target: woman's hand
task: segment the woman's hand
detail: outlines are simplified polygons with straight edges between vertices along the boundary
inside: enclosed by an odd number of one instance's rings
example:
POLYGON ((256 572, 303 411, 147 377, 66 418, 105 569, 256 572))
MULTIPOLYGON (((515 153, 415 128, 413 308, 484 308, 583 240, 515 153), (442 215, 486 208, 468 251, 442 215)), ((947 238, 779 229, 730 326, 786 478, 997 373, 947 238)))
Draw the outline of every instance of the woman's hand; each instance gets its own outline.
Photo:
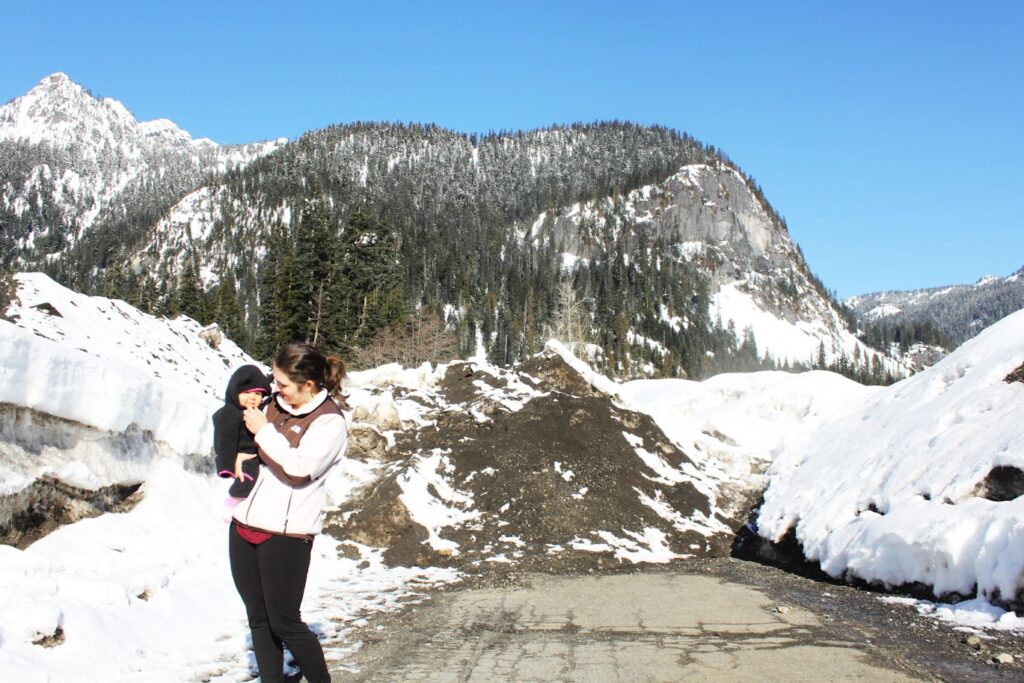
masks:
POLYGON ((243 416, 244 421, 247 428, 251 433, 256 434, 259 430, 261 428, 269 422, 263 412, 256 408, 249 408, 244 411, 243 416))
POLYGON ((245 476, 242 468, 243 462, 257 457, 257 454, 237 453, 235 461, 234 474, 236 479, 239 481, 243 481, 245 476))

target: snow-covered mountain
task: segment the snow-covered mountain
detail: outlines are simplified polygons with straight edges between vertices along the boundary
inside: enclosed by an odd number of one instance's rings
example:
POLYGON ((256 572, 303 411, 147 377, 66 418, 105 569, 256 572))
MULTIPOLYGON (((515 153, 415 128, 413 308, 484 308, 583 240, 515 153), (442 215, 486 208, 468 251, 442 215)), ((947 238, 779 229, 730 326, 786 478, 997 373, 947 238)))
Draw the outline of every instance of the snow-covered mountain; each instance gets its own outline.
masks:
POLYGON ((931 288, 920 290, 879 292, 852 297, 845 302, 863 323, 929 323, 957 346, 1006 316, 1024 308, 1024 267, 1007 277, 986 276, 971 284, 931 288))
MULTIPOLYGON (((710 282, 710 311, 694 312, 691 297, 668 294, 676 285, 660 284, 666 293, 651 291, 643 295, 654 314, 646 319, 639 310, 625 312, 632 319, 628 335, 634 357, 642 347, 652 356, 665 353, 664 336, 683 336, 710 322, 732 327, 739 342, 749 328, 760 355, 781 363, 810 365, 857 357, 866 368, 875 357, 883 369, 898 376, 906 370, 857 340, 813 276, 782 221, 734 165, 717 160, 678 167, 663 180, 626 192, 613 192, 602 198, 575 203, 486 226, 488 244, 501 244, 505 263, 495 260, 488 268, 499 270, 523 259, 510 253, 513 248, 532 254, 557 250, 557 278, 600 280, 593 269, 612 270, 616 258, 634 285, 686 278, 689 271, 710 282)), ((322 135, 254 169, 241 195, 238 183, 214 182, 186 196, 156 223, 151 234, 131 258, 133 271, 166 273, 176 281, 188 260, 197 260, 205 286, 215 286, 222 271, 235 271, 238 281, 255 282, 272 225, 296 226, 302 206, 294 193, 282 193, 274 165, 290 169, 305 165, 310 176, 326 184, 346 181, 370 194, 380 193, 388 206, 426 204, 435 192, 458 206, 438 209, 457 215, 511 183, 524 183, 571 172, 566 151, 594 146, 594 159, 602 159, 600 131, 541 131, 513 138, 514 145, 474 146, 463 138, 403 141, 411 132, 383 128, 322 135), (523 181, 508 181, 509 164, 516 168, 523 158, 523 181), (409 186, 421 186, 410 199, 398 193, 409 186), (499 164, 498 154, 508 154, 516 148, 513 161, 499 164), (439 177, 438 164, 452 177, 439 177), (373 158, 388 160, 382 167, 373 158)), ((466 262, 466 256, 448 249, 452 242, 470 250, 475 246, 456 234, 444 239, 440 234, 428 236, 430 254, 411 248, 405 258, 466 262)), ((447 222, 451 217, 412 209, 413 219, 402 246, 422 240, 423 225, 447 222)), ((457 314, 450 322, 484 315, 472 310, 465 294, 454 293, 444 303, 457 314)), ((595 292, 580 283, 578 296, 595 307, 595 292)), ((496 292, 501 309, 508 288, 499 285, 496 292)), ((440 269, 446 272, 465 266, 453 264, 440 269)), ((471 209, 477 217, 486 210, 481 206, 471 209)), ((342 212, 346 196, 335 198, 342 212)))
POLYGON ((34 89, 0 107, 0 222, 4 227, 0 245, 4 250, 3 259, 24 267, 55 258, 80 241, 94 226, 129 221, 154 211, 158 213, 200 184, 203 178, 237 168, 279 147, 285 140, 237 146, 221 146, 208 139, 196 139, 167 119, 139 122, 122 103, 110 98, 98 99, 61 72, 45 77, 34 89))
POLYGON ((273 229, 294 230, 310 196, 325 195, 340 230, 356 204, 386 217, 397 231, 402 295, 409 310, 427 301, 446 311, 464 349, 474 347, 478 326, 489 329, 482 344, 502 363, 529 356, 554 325, 557 282, 570 278, 589 318, 598 361, 620 375, 690 374, 759 366, 758 357, 782 364, 856 366, 863 376, 902 375, 906 370, 856 340, 758 186, 720 152, 676 131, 618 123, 583 125, 475 138, 432 126, 352 124, 312 132, 289 144, 281 141, 229 148, 192 138, 167 119, 140 123, 116 100, 96 98, 62 74, 53 74, 26 95, 0 107, 0 213, 2 258, 18 267, 42 267, 76 289, 128 297, 143 289, 165 303, 182 282, 185 262, 198 265, 202 285, 212 289, 228 274, 236 281, 250 334, 256 330, 259 302, 271 300, 263 267, 273 229), (529 287, 533 310, 523 305, 529 287))
MULTIPOLYGON (((626 194, 573 205, 560 212, 540 214, 529 233, 538 245, 550 240, 563 245, 565 259, 571 270, 601 258, 606 245, 601 233, 609 233, 627 246, 622 251, 633 253, 632 245, 641 242, 648 248, 644 255, 658 267, 660 261, 674 259, 694 265, 709 276, 711 287, 711 314, 725 325, 733 325, 738 336, 751 329, 761 357, 768 355, 780 362, 813 365, 823 344, 825 363, 831 363, 841 356, 869 359, 880 355, 857 340, 825 294, 814 285, 806 262, 781 221, 736 168, 723 164, 694 164, 685 166, 661 183, 645 186, 626 194), (667 253, 659 253, 652 247, 656 241, 667 245, 667 253)), ((685 328, 684 318, 669 319, 676 330, 685 328)), ((896 369, 887 361, 887 369, 896 369)))

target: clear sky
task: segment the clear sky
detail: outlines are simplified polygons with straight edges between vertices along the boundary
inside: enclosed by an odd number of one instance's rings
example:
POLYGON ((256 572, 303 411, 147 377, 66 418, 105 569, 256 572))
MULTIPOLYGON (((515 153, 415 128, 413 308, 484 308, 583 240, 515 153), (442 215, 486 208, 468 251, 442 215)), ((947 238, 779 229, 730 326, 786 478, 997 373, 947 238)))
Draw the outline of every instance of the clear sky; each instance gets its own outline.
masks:
POLYGON ((720 148, 759 182, 803 249, 810 266, 841 297, 885 289, 908 289, 973 281, 986 274, 1007 275, 1024 265, 1024 75, 1024 1, 837 2, 531 1, 514 2, 219 2, 56 2, 37 0, 5 5, 0 53, 0 102, 22 94, 51 72, 62 71, 95 94, 120 100, 141 120, 168 117, 195 136, 233 143, 300 134, 329 124, 365 120, 432 122, 464 133, 536 128, 558 123, 615 119, 670 126, 720 148))

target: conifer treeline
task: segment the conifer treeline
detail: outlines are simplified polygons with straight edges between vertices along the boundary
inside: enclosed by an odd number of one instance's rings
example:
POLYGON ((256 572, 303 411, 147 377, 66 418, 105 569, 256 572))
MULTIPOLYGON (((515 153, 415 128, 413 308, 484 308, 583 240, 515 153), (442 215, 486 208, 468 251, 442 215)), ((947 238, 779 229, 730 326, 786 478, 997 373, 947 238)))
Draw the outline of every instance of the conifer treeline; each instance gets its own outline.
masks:
MULTIPOLYGON (((63 272, 65 278, 158 312, 184 312, 204 322, 216 320, 259 357, 290 339, 305 338, 348 354, 369 346, 378 332, 424 314, 443 316, 457 336, 459 354, 469 355, 481 340, 492 360, 506 365, 537 351, 560 317, 558 290, 567 281, 587 323, 583 343, 601 350, 592 360, 609 374, 704 377, 715 372, 773 366, 757 358, 756 342, 714 323, 708 314, 708 282, 702 274, 640 224, 625 224, 618 233, 593 231, 601 256, 567 270, 562 246, 551 237, 532 237, 529 225, 541 213, 659 183, 688 163, 733 167, 717 150, 673 130, 613 122, 522 133, 493 133, 476 138, 432 126, 361 123, 315 131, 242 169, 227 173, 210 189, 217 219, 203 244, 178 243, 184 254, 162 251, 172 238, 121 224, 120 247, 99 284, 78 258, 76 273, 63 272), (204 292, 198 285, 200 272, 217 285, 204 292)), ((88 248, 107 252, 115 233, 98 233, 88 248)))

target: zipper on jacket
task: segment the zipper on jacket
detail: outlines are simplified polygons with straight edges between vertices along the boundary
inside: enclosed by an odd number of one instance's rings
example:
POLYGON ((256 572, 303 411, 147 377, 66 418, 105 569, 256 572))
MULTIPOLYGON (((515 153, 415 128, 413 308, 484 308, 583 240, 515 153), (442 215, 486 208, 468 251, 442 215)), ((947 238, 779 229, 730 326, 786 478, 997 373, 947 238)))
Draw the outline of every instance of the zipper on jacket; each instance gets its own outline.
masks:
POLYGON ((294 489, 291 489, 289 493, 289 499, 285 514, 284 519, 283 533, 287 533, 287 530, 291 504, 294 493, 294 489))
POLYGON ((263 483, 263 479, 259 479, 253 489, 250 493, 249 500, 249 504, 246 509, 245 522, 247 525, 249 522, 249 515, 251 511, 252 504, 255 498, 256 494, 261 487, 263 483))

